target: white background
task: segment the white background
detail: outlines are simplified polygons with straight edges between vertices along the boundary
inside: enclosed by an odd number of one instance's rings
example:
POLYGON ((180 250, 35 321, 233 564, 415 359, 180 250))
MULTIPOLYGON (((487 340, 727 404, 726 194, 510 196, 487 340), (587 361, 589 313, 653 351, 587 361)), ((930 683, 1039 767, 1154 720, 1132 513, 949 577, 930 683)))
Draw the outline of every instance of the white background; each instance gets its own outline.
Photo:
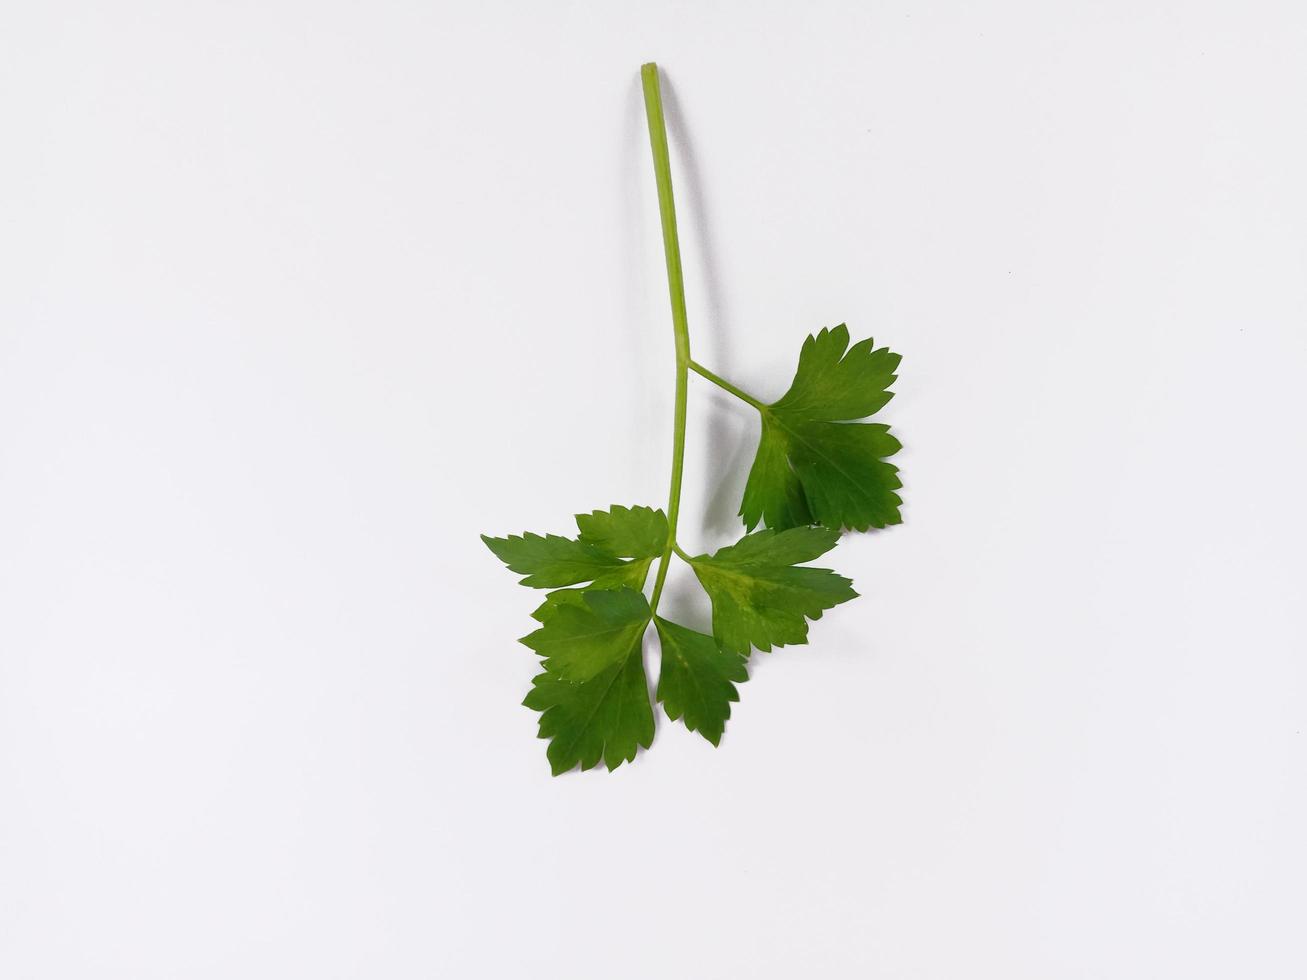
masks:
MULTIPOLYGON (((0 21, 0 974, 7 978, 1054 978, 1300 978, 1307 974, 1305 510, 1307 171, 1304 7, 1296 3, 427 3, 8 3, 0 21), (905 354, 898 395, 884 414, 904 439, 905 525, 845 542, 828 558, 865 596, 814 624, 811 645, 757 656, 720 750, 666 721, 634 765, 552 779, 524 696, 535 658, 517 643, 536 600, 481 546, 478 532, 567 531, 572 513, 618 502, 664 505, 671 423, 672 345, 638 65, 664 65, 696 357, 767 399, 785 390, 805 333, 842 320, 905 354)), ((693 378, 683 542, 696 551, 730 541, 757 423, 693 378)), ((690 623, 707 621, 681 570, 670 603, 690 623)))

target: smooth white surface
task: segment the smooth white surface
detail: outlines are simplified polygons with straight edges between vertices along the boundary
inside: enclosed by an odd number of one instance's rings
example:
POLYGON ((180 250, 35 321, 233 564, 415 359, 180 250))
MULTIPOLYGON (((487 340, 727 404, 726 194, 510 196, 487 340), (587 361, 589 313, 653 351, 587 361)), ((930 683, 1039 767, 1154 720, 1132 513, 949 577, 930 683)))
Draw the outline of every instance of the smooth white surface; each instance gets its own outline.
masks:
MULTIPOLYGON (((17 978, 1060 978, 1300 978, 1307 974, 1304 486, 1307 348, 1304 9, 1300 3, 935 4, 274 3, 12 3, 0 18, 0 797, 0 976, 17 978), (720 751, 667 722, 634 766, 552 780, 524 696, 534 657, 516 643, 535 600, 481 547, 479 531, 566 530, 573 512, 618 502, 663 505, 670 437, 672 344, 637 68, 655 57, 666 71, 695 355, 763 397, 783 391, 805 332, 841 320, 905 353, 899 392, 885 414, 905 440, 906 525, 842 544, 830 559, 865 595, 814 625, 812 645, 757 657, 720 751)), ((693 378, 684 542, 697 550, 729 540, 755 429, 742 409, 693 378)), ((672 602, 696 623, 705 611, 680 570, 672 602)))

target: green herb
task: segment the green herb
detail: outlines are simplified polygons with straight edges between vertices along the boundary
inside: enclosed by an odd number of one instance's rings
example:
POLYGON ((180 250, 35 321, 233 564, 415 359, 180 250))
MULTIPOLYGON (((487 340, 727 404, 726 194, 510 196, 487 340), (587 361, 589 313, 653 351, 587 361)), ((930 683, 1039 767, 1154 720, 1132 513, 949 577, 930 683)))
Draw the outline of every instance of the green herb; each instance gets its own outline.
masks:
POLYGON ((845 324, 820 331, 803 342, 793 383, 779 400, 766 404, 692 360, 658 69, 649 63, 641 71, 660 209, 676 351, 674 434, 668 510, 617 506, 576 516, 577 536, 526 534, 482 540, 527 587, 551 590, 532 615, 540 627, 520 641, 541 657, 541 670, 523 704, 540 713, 539 730, 554 774, 604 763, 611 770, 652 744, 654 721, 643 657, 643 642, 651 622, 659 638, 661 661, 656 697, 669 717, 718 745, 752 651, 807 642, 809 624, 825 611, 856 596, 850 580, 830 570, 806 565, 834 548, 843 529, 864 531, 901 522, 898 469, 886 460, 901 448, 885 424, 862 422, 886 405, 901 356, 865 340, 852 344, 845 324), (677 542, 686 429, 688 374, 694 372, 758 411, 761 425, 758 448, 739 510, 747 531, 738 542, 709 555, 689 556, 677 542), (688 563, 712 603, 711 637, 657 615, 673 555, 688 563), (643 592, 654 561, 658 562, 650 599, 643 592))

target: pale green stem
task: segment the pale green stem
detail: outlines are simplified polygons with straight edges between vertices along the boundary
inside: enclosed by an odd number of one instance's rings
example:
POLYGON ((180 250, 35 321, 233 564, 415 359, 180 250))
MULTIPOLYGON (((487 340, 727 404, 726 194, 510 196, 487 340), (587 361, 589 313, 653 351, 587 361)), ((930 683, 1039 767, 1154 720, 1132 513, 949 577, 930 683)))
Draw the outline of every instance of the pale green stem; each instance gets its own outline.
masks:
POLYGON ((712 383, 762 412, 766 413, 768 406, 741 389, 722 378, 696 362, 690 360, 688 368, 712 383))
POLYGON ((641 67, 641 77, 657 187, 675 341, 676 366, 672 465, 667 516, 669 531, 666 546, 661 554, 650 607, 656 612, 665 582, 671 555, 675 549, 684 463, 688 370, 691 362, 683 278, 677 229, 666 131, 657 65, 649 62, 641 67))

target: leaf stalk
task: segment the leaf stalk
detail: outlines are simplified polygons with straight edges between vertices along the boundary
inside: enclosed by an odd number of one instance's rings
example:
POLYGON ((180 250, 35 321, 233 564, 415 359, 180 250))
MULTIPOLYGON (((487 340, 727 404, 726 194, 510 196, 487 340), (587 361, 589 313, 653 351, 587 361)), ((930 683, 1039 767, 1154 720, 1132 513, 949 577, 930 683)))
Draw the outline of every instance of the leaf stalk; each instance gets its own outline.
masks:
POLYGON ((713 384, 750 405, 765 415, 769 406, 714 373, 691 359, 688 365, 689 369, 698 374, 713 384))
POLYGON ((660 557, 650 607, 656 612, 665 583, 671 556, 676 548, 676 537, 683 477, 689 368, 691 364, 688 325, 666 130, 657 64, 648 62, 640 70, 657 188, 675 343, 676 363, 672 462, 667 515, 669 534, 667 543, 660 557))

